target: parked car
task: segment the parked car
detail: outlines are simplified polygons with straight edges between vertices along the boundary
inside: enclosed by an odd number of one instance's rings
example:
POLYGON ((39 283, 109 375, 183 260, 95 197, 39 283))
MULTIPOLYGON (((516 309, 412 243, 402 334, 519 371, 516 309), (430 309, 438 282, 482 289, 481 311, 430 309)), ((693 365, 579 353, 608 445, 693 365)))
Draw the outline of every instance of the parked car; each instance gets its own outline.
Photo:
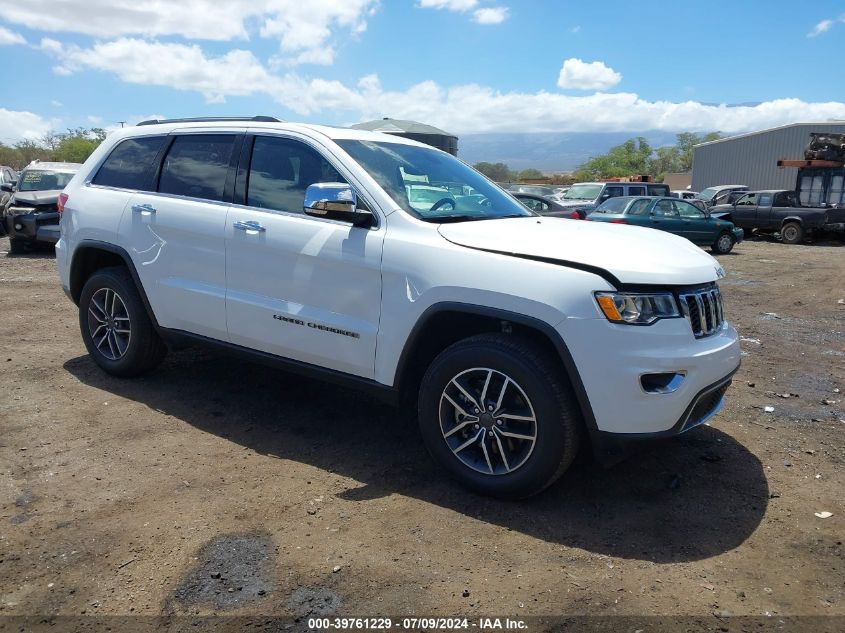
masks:
POLYGON ((787 244, 799 243, 816 232, 826 232, 845 233, 845 208, 817 207, 801 207, 796 191, 786 190, 749 191, 732 204, 719 205, 711 208, 711 214, 720 216, 731 221, 737 226, 746 231, 756 230, 761 233, 779 233, 783 242, 787 244))
POLYGON ((669 232, 686 238, 696 244, 710 247, 714 253, 727 254, 732 250, 735 244, 743 240, 743 232, 728 221, 715 218, 686 201, 668 197, 623 197, 608 200, 589 216, 588 220, 647 227, 669 232))
POLYGON ((699 192, 688 190, 672 190, 670 195, 677 198, 687 200, 691 200, 697 197, 699 192))
POLYGON ((25 168, 14 186, 3 184, 0 188, 10 194, 3 215, 6 230, 10 238, 10 252, 21 253, 36 242, 55 243, 59 237, 59 214, 57 204, 61 192, 82 165, 77 163, 34 162, 25 168))
POLYGON ((17 181, 17 173, 10 167, 4 166, 0 166, 0 235, 6 235, 5 211, 7 204, 11 196, 12 191, 17 181))
POLYGON ((576 219, 586 219, 586 214, 584 211, 565 207, 553 198, 523 193, 514 193, 513 196, 534 212, 544 216, 569 218, 576 219))
POLYGON ((703 200, 707 207, 715 206, 720 204, 731 203, 737 199, 745 192, 750 189, 744 185, 720 185, 704 189, 698 194, 697 198, 703 200))
POLYGON ((583 222, 563 222, 538 216, 476 171, 449 154, 412 140, 368 131, 284 123, 265 117, 248 119, 154 121, 114 132, 97 148, 60 196, 61 236, 55 248, 61 286, 78 307, 81 336, 93 361, 108 374, 129 377, 149 372, 162 362, 169 342, 205 344, 294 371, 365 389, 417 414, 422 440, 442 468, 474 491, 504 497, 525 497, 550 485, 571 464, 583 437, 604 461, 626 440, 677 435, 705 422, 717 412, 741 358, 737 333, 725 320, 718 284, 725 271, 710 255, 667 233, 583 222), (471 194, 415 204, 406 186, 418 186, 422 174, 429 187, 465 187, 471 194))
POLYGON ((524 184, 513 184, 508 187, 508 191, 515 193, 523 193, 547 197, 555 195, 555 188, 548 186, 524 184))
POLYGON ((610 183, 594 182, 592 183, 575 183, 560 199, 560 204, 568 208, 585 212, 588 215, 601 204, 612 197, 656 195, 663 196, 671 195, 668 185, 661 183, 629 182, 614 182, 610 183))

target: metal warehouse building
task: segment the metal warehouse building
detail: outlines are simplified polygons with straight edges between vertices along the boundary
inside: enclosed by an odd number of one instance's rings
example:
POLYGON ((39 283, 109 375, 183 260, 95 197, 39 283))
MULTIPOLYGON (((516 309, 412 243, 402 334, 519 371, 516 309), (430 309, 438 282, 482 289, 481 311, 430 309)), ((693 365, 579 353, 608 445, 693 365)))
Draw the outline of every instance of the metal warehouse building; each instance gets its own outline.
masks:
POLYGON ((793 168, 779 168, 776 163, 780 159, 803 159, 805 148, 809 141, 811 132, 822 132, 845 133, 845 121, 822 123, 799 123, 731 137, 697 145, 693 149, 692 190, 699 191, 711 186, 733 184, 747 185, 752 189, 794 189, 798 172, 793 168))
POLYGON ((409 120, 403 120, 386 118, 375 120, 350 126, 351 128, 386 133, 411 139, 427 144, 457 156, 458 137, 433 126, 409 120))

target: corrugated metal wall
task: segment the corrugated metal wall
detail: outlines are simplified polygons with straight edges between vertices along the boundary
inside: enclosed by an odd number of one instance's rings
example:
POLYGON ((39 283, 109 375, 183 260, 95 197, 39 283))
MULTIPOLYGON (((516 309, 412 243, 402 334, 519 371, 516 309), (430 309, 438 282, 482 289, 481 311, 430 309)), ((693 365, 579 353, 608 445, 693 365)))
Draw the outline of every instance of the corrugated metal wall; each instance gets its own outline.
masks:
POLYGON ((803 159, 810 132, 824 132, 845 133, 845 123, 822 123, 789 126, 697 146, 693 149, 693 167, 692 190, 699 191, 712 186, 727 184, 743 184, 753 189, 791 189, 795 187, 797 168, 777 168, 777 159, 803 159))

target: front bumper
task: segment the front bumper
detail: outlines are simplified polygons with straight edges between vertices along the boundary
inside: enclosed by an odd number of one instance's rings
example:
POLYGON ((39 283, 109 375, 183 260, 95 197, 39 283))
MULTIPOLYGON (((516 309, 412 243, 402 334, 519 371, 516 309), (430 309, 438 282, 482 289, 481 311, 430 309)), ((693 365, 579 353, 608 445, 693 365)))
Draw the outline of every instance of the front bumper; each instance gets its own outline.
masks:
POLYGON ((567 319, 558 326, 558 331, 568 347, 579 373, 594 420, 588 420, 591 432, 614 435, 620 438, 657 437, 677 434, 705 421, 715 413, 731 377, 740 365, 740 350, 737 332, 726 322, 712 335, 696 340, 688 321, 682 318, 664 319, 650 326, 617 325, 602 319, 567 319), (670 390, 656 392, 645 389, 642 378, 645 374, 681 374, 683 379, 670 390))
POLYGON ((6 227, 8 234, 11 238, 22 239, 28 241, 37 241, 55 243, 60 238, 59 225, 60 217, 58 212, 28 212, 24 210, 18 210, 14 207, 10 207, 7 212, 6 221, 6 227))
POLYGON ((744 233, 743 229, 739 228, 734 228, 733 231, 733 236, 735 237, 736 243, 741 243, 744 239, 744 233))

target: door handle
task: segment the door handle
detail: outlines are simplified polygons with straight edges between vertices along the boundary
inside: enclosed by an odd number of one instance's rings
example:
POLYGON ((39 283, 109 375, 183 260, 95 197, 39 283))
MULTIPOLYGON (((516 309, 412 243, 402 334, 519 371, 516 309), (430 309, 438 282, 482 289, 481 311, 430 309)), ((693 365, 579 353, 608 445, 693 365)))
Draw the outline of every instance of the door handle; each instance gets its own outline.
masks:
POLYGON ((259 222, 255 221, 235 221, 232 226, 236 229, 246 231, 264 232, 267 230, 259 222))
POLYGON ((152 205, 148 204, 135 204, 131 207, 133 212, 140 213, 144 215, 148 215, 156 213, 156 209, 152 205))

